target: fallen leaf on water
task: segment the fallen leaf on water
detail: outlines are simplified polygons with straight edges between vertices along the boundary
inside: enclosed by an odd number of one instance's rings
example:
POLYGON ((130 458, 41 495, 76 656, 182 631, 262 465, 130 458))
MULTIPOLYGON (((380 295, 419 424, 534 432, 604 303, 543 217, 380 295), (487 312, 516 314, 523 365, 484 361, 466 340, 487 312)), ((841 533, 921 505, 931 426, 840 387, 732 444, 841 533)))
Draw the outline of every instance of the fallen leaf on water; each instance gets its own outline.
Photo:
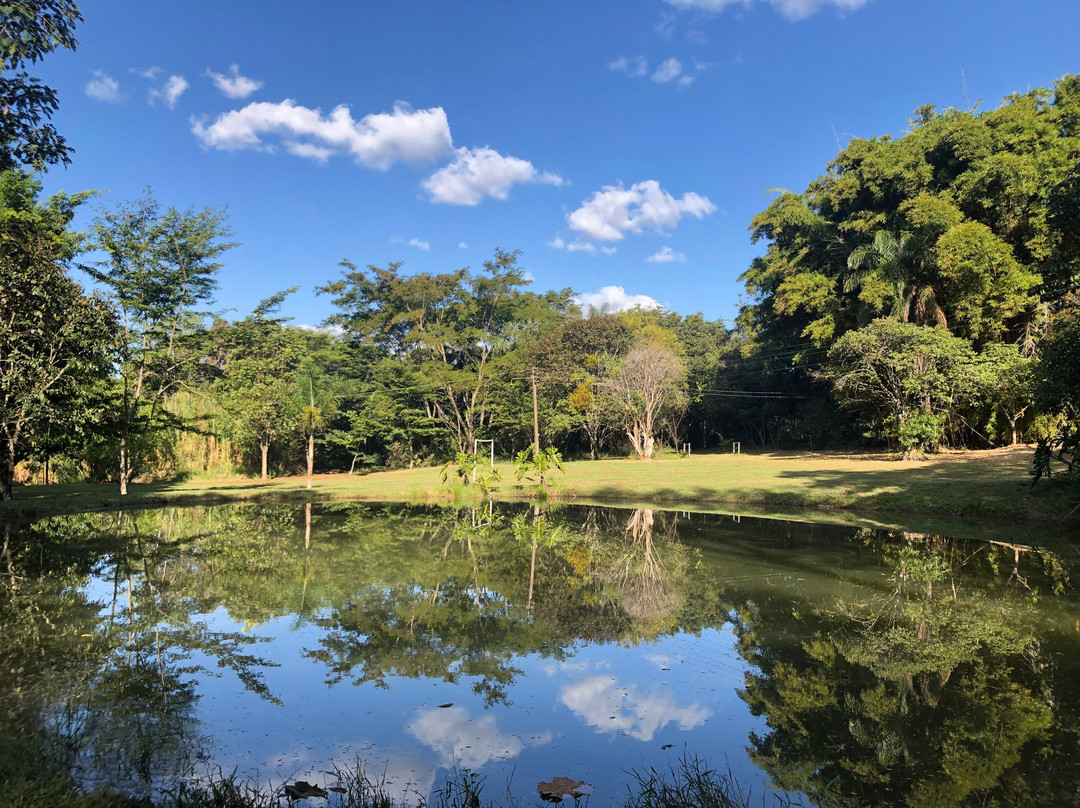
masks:
POLYGON ((284 794, 290 799, 305 799, 309 797, 324 797, 328 796, 328 792, 321 788, 312 785, 305 781, 298 781, 294 784, 284 786, 284 794))
POLYGON ((661 750, 666 750, 671 748, 675 745, 671 744, 665 744, 661 746, 661 750))
POLYGON ((438 705, 438 708, 448 708, 453 706, 453 705, 452 701, 451 703, 447 703, 438 705))
POLYGON ((542 799, 546 801, 559 802, 566 796, 577 798, 584 795, 580 788, 586 785, 584 781, 578 781, 565 777, 555 777, 551 782, 540 782, 537 787, 537 791, 542 799))
POLYGON ((347 793, 347 789, 340 787, 336 786, 332 786, 327 788, 329 789, 327 790, 342 794, 347 793))

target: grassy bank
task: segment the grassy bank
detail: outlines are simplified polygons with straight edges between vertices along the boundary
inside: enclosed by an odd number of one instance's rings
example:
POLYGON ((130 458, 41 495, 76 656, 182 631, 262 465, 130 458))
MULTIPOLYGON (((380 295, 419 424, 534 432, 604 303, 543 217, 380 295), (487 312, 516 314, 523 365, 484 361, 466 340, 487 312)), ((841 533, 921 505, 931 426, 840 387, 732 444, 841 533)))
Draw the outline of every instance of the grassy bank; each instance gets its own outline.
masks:
MULTIPOLYGON (((989 451, 946 453, 919 460, 903 461, 876 454, 794 453, 701 454, 686 458, 667 456, 645 462, 623 458, 565 463, 565 473, 552 475, 552 499, 584 503, 733 511, 762 514, 809 512, 832 521, 855 521, 899 527, 926 520, 1005 520, 1057 524, 1075 505, 1075 492, 1056 485, 1029 486, 1032 449, 1023 446, 989 451)), ((347 498, 351 499, 431 503, 480 498, 472 487, 449 486, 440 480, 440 469, 424 468, 349 476, 345 474, 316 475, 309 491, 304 477, 285 477, 264 481, 241 478, 215 479, 204 478, 133 486, 130 496, 121 499, 114 486, 90 484, 18 487, 15 502, 1 504, 4 510, 18 509, 27 515, 113 508, 241 501, 297 501, 347 498)), ((502 481, 493 496, 504 501, 536 497, 536 486, 515 482, 510 464, 499 464, 502 481)), ((1080 521, 1080 514, 1073 514, 1070 522, 1080 521)))

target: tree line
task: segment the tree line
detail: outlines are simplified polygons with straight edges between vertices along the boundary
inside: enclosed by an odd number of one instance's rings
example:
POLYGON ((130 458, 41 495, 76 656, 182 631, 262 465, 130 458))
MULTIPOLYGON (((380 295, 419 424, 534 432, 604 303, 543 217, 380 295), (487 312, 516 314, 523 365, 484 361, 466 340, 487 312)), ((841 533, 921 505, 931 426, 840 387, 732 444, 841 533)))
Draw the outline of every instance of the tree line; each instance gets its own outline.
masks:
MULTIPOLYGON (((493 440, 503 457, 541 444, 578 457, 617 453, 650 459, 660 447, 709 449, 731 440, 781 447, 884 445, 905 454, 1040 439, 1037 474, 1050 473, 1061 460, 1077 474, 1080 363, 1080 76, 1066 76, 1049 88, 1011 96, 990 111, 919 108, 903 136, 852 140, 802 193, 783 191, 751 222, 751 236, 765 251, 741 276, 752 298, 732 324, 659 310, 580 311, 571 290, 533 292, 517 251, 498 250, 481 268, 408 274, 400 263, 362 268, 347 260, 315 291, 329 300, 334 312, 318 330, 294 326, 279 312, 294 288, 273 292, 242 320, 208 314, 233 236, 222 208, 163 209, 148 190, 140 199, 102 207, 86 233, 72 230, 73 216, 91 194, 43 196, 35 172, 71 159, 70 149, 48 123, 56 94, 22 71, 1 83, 0 169, 0 492, 9 499, 15 477, 112 480, 125 492, 135 477, 232 470, 260 474, 410 467, 474 453, 477 440, 493 440), (73 278, 77 271, 94 282, 90 294, 73 278)), ((79 8, 66 0, 21 3, 4 25, 3 69, 19 69, 57 47, 73 47, 79 8)))

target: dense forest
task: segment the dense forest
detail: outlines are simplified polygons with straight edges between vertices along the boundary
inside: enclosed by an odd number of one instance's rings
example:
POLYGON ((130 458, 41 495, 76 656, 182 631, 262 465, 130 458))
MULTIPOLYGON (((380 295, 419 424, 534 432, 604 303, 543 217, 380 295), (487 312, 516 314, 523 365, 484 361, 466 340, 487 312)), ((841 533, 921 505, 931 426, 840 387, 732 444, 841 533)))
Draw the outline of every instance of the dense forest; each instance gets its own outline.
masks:
POLYGON ((751 222, 751 237, 764 251, 742 275, 751 299, 733 324, 663 310, 580 311, 571 290, 531 292, 519 252, 499 249, 481 268, 410 274, 399 264, 362 267, 345 259, 316 289, 335 309, 319 330, 293 326, 279 312, 293 289, 271 290, 250 315, 230 320, 208 314, 234 238, 222 208, 162 209, 149 191, 140 199, 100 207, 86 232, 71 226, 90 193, 43 197, 39 172, 72 159, 64 140, 49 124, 57 96, 24 70, 56 47, 75 47, 76 5, 57 1, 3 34, 0 133, 0 487, 9 499, 15 482, 110 480, 126 489, 132 480, 195 473, 262 474, 405 467, 444 462, 490 438, 504 458, 534 445, 534 416, 542 445, 581 458, 613 453, 649 458, 662 447, 708 449, 728 442, 780 447, 885 446, 906 456, 947 447, 990 447, 1037 439, 1036 474, 1045 474, 1053 457, 1076 466, 1080 415, 1080 75, 1006 99, 993 111, 918 108, 903 136, 852 140, 802 193, 783 191, 751 222))

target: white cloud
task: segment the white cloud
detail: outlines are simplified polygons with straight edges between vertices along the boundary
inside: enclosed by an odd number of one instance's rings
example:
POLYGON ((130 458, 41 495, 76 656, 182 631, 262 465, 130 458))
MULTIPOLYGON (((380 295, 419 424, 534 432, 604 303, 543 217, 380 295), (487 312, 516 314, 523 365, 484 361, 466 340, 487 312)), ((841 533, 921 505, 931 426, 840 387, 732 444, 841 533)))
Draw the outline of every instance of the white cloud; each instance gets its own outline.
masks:
POLYGON ((608 64, 608 68, 613 71, 623 73, 629 76, 638 77, 645 76, 648 71, 648 63, 646 59, 641 56, 631 58, 625 57, 620 57, 608 64))
POLYGON ((408 245, 424 251, 430 251, 430 242, 422 240, 418 238, 409 238, 408 245))
POLYGON ((655 83, 667 83, 678 77, 682 72, 682 63, 677 59, 673 57, 663 61, 651 77, 655 83))
MULTIPOLYGON (((841 12, 858 10, 870 0, 766 0, 786 18, 793 21, 807 18, 826 6, 834 7, 841 12)), ((738 4, 748 6, 756 0, 664 0, 669 4, 681 9, 689 9, 717 13, 723 11, 727 6, 738 4)))
POLYGON ((323 160, 331 154, 350 154, 359 164, 384 171, 397 162, 416 164, 428 163, 452 150, 452 141, 445 111, 439 107, 416 111, 404 103, 395 104, 392 113, 368 114, 358 122, 354 120, 347 105, 339 105, 325 118, 319 109, 310 109, 287 99, 279 103, 254 102, 240 109, 221 114, 210 126, 203 120, 192 119, 192 130, 204 147, 225 150, 251 149, 272 152, 274 147, 265 143, 261 137, 270 134, 279 136, 291 152, 323 160), (303 153, 303 144, 318 147, 303 153))
POLYGON ((685 262, 686 258, 685 254, 673 251, 672 247, 666 246, 657 252, 645 259, 647 262, 658 263, 685 262))
POLYGON ((586 314, 591 308, 603 312, 615 313, 636 308, 647 309, 658 309, 663 307, 658 301, 646 295, 630 295, 626 293, 624 288, 620 286, 605 286, 596 292, 579 294, 573 300, 586 314))
POLYGON ((87 82, 84 89, 87 96, 95 100, 110 103, 117 103, 121 100, 118 82, 104 71, 96 70, 93 73, 94 78, 87 82))
POLYGON ((319 162, 326 162, 335 153, 333 149, 326 147, 310 143, 298 142, 286 142, 285 147, 290 154, 315 160, 319 162))
POLYGON ((484 147, 475 149, 461 148, 456 151, 454 161, 422 182, 422 187, 428 192, 433 203, 475 206, 486 197, 506 199, 513 184, 538 183, 560 186, 565 183, 562 177, 549 173, 541 173, 528 161, 515 157, 502 155, 492 149, 484 147))
MULTIPOLYGON (((525 749, 526 745, 519 736, 502 732, 498 729, 494 715, 489 714, 473 719, 463 707, 455 707, 418 710, 416 719, 406 727, 408 732, 435 752, 444 767, 455 766, 463 768, 477 769, 492 760, 503 760, 515 757, 525 749)), ((530 739, 530 745, 543 745, 551 742, 551 733, 543 733, 530 739)))
POLYGON ((564 249, 570 252, 584 252, 590 255, 595 255, 599 252, 608 255, 612 255, 617 252, 617 248, 606 246, 598 248, 595 244, 578 240, 567 243, 560 237, 556 236, 552 241, 548 242, 548 246, 557 249, 564 249))
POLYGON ((461 249, 467 249, 468 246, 467 243, 462 241, 463 242, 459 242, 458 247, 461 249))
POLYGON ((153 79, 162 72, 162 68, 158 66, 153 66, 144 69, 140 68, 132 68, 129 72, 144 79, 151 80, 153 79))
POLYGON ((234 64, 229 67, 230 76, 214 72, 207 68, 204 75, 211 79, 218 90, 228 97, 237 99, 245 98, 263 86, 263 82, 240 75, 238 65, 234 64))
POLYGON ((648 180, 624 189, 622 185, 606 186, 586 200, 581 207, 566 216, 568 225, 588 239, 610 241, 622 239, 627 232, 640 233, 646 228, 661 232, 674 228, 684 216, 691 215, 699 219, 714 212, 717 208, 708 198, 689 191, 678 200, 663 190, 655 180, 648 180))
POLYGON ((159 98, 170 109, 174 109, 180 97, 190 85, 182 76, 176 75, 171 75, 161 89, 151 89, 149 95, 149 103, 154 104, 159 98))
POLYGON ((674 14, 665 11, 661 11, 659 19, 654 29, 660 36, 667 40, 670 40, 675 30, 676 24, 676 19, 674 14))
POLYGON ((621 688, 614 677, 602 676, 590 676, 560 690, 560 700, 578 717, 598 731, 613 734, 624 732, 631 737, 644 742, 651 741, 657 732, 674 721, 680 730, 687 731, 702 725, 712 714, 711 710, 696 703, 680 708, 671 692, 654 687, 647 692, 640 691, 635 684, 621 688))

